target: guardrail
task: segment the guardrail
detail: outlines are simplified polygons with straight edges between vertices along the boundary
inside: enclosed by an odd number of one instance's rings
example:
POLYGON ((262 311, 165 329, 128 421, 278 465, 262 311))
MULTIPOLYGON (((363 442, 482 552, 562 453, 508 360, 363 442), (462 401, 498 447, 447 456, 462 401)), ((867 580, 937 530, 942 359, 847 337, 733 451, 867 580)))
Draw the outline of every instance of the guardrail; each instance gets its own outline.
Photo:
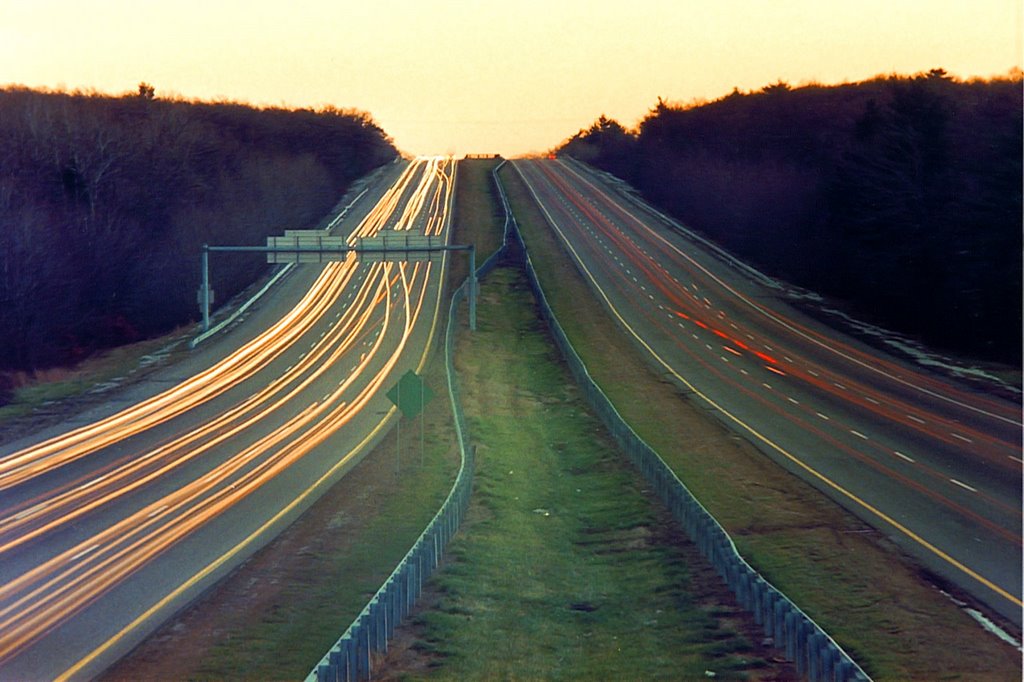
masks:
POLYGON ((495 168, 495 178, 506 212, 506 235, 509 230, 523 251, 528 278, 540 310, 588 403, 598 415, 617 443, 626 453, 700 550, 733 591, 741 607, 753 614, 755 621, 796 666, 799 673, 815 682, 847 682, 871 680, 857 663, 816 623, 780 591, 769 583, 742 558, 727 532, 694 496, 658 454, 632 430, 591 376, 560 325, 544 294, 495 168))
MULTIPOLYGON (((467 295, 466 287, 475 281, 473 277, 468 278, 453 294, 445 334, 445 351, 447 383, 461 458, 459 473, 453 486, 440 509, 390 576, 353 622, 306 678, 306 682, 345 682, 371 678, 372 653, 386 653, 388 641, 394 636, 394 629, 411 611, 421 593, 423 585, 437 567, 449 541, 458 529, 468 506, 475 466, 475 447, 469 445, 469 434, 461 404, 460 393, 454 369, 454 337, 458 308, 467 295)), ((506 218, 504 244, 477 269, 477 280, 492 271, 506 251, 510 225, 506 218)))

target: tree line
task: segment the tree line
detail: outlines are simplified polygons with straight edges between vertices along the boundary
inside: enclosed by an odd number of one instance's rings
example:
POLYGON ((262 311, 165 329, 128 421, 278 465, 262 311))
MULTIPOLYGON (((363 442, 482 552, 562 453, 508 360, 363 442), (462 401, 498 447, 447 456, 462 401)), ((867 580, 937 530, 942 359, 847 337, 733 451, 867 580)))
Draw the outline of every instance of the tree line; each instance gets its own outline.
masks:
POLYGON ((677 105, 660 100, 633 131, 604 116, 562 144, 556 152, 590 163, 627 180, 654 204, 768 272, 846 302, 859 316, 950 350, 1020 365, 1022 274, 1022 79, 1019 71, 1000 79, 960 81, 936 69, 912 76, 887 76, 853 84, 792 87, 781 81, 756 92, 734 92, 714 102, 677 105))
MULTIPOLYGON (((262 108, 231 102, 199 102, 158 98, 152 86, 142 82, 137 93, 115 96, 92 93, 47 92, 17 87, 0 88, 0 370, 29 370, 73 362, 97 350, 161 333, 198 318, 196 295, 200 277, 199 256, 202 244, 262 244, 268 234, 313 226, 334 204, 354 180, 396 156, 395 146, 367 114, 355 110, 262 108)), ((211 284, 222 302, 256 279, 268 266, 257 257, 218 257, 211 284)))

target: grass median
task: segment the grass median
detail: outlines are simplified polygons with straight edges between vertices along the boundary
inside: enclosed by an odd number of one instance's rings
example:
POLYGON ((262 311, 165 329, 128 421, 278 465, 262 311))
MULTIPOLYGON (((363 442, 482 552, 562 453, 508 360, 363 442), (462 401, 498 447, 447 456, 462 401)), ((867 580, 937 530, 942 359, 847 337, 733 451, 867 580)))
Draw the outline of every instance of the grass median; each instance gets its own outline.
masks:
POLYGON ((987 633, 922 575, 920 569, 890 542, 804 482, 784 471, 746 441, 731 433, 655 371, 600 305, 547 225, 515 171, 508 166, 500 172, 549 302, 590 372, 627 421, 654 448, 733 537, 742 554, 769 580, 809 613, 853 655, 869 674, 881 679, 1021 679, 1020 653, 987 633), (581 306, 583 300, 594 301, 593 305, 581 306))
POLYGON ((786 679, 794 676, 790 666, 773 662, 752 622, 740 611, 715 574, 653 496, 585 404, 539 317, 521 269, 500 267, 483 282, 477 333, 461 335, 456 359, 471 436, 478 449, 474 492, 466 524, 451 546, 449 563, 433 580, 434 604, 417 618, 411 648, 419 654, 419 665, 410 665, 407 656, 376 673, 385 677, 420 676, 444 679, 696 679, 711 673, 722 679, 786 679))

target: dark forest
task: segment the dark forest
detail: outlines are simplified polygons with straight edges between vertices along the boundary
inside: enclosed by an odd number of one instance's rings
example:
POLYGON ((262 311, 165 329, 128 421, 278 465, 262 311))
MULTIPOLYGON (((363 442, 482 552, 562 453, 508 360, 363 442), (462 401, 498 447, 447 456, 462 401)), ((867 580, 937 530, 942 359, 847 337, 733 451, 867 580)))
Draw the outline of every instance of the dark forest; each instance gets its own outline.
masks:
MULTIPOLYGON (((161 99, 151 85, 142 83, 137 93, 116 97, 96 94, 40 92, 22 88, 0 89, 0 370, 30 370, 77 361, 96 350, 158 334, 198 318, 196 295, 200 277, 199 257, 202 244, 262 244, 268 234, 313 226, 338 201, 352 181, 396 156, 396 150, 381 129, 365 113, 331 108, 295 110, 161 99)), ((218 301, 225 301, 257 278, 268 266, 257 257, 224 257, 211 272, 218 301)))
POLYGON ((937 69, 910 77, 888 76, 854 84, 792 87, 781 81, 751 94, 737 91, 714 102, 678 106, 661 100, 634 131, 604 117, 563 144, 558 151, 601 168, 629 182, 656 206, 771 274, 837 299, 863 319, 915 336, 940 349, 1021 365, 1022 229, 1022 81, 1019 73, 1005 79, 958 81, 937 69))

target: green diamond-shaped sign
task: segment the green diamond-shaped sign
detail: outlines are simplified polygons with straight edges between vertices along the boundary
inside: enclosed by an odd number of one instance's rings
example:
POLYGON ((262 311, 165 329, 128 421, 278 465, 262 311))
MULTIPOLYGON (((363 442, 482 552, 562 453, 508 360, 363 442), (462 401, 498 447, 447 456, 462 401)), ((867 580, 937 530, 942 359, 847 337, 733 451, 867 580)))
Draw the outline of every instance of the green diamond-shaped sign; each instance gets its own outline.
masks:
POLYGON ((427 403, 432 399, 434 394, 430 388, 426 386, 421 377, 410 369, 385 395, 397 406, 405 416, 411 419, 419 414, 427 403))

